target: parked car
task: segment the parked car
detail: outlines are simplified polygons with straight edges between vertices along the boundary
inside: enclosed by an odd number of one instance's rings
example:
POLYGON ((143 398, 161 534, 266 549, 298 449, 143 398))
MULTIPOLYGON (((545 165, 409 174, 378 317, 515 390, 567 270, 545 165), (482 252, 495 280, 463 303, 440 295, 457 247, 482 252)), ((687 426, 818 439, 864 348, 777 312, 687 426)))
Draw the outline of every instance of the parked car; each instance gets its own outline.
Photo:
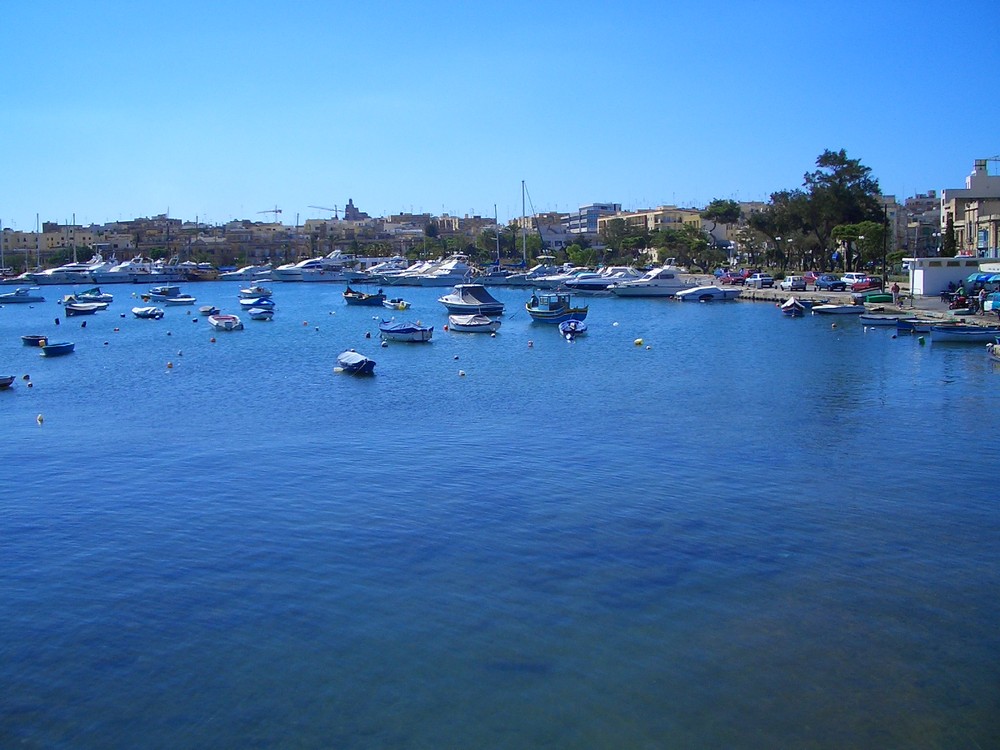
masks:
POLYGON ((733 273, 726 273, 718 278, 719 283, 725 285, 742 285, 745 283, 745 279, 741 274, 733 273))
POLYGON ((806 281, 804 276, 786 276, 779 284, 780 289, 788 291, 805 291, 807 287, 806 281))
POLYGON ((815 285, 816 281, 819 277, 819 274, 813 271, 806 271, 803 275, 806 281, 807 285, 815 285))
POLYGON ((868 277, 868 273, 858 272, 847 272, 843 274, 842 279, 848 287, 865 279, 868 277))
POLYGON ((774 279, 770 274, 762 273, 755 273, 746 279, 745 286, 758 289, 765 288, 773 288, 774 284, 774 279))
POLYGON ((846 282, 834 275, 825 274, 820 276, 815 283, 816 290, 831 291, 845 291, 847 286, 846 282))
POLYGON ((852 291, 859 292, 882 289, 883 287, 883 280, 879 277, 866 277, 851 284, 852 291))

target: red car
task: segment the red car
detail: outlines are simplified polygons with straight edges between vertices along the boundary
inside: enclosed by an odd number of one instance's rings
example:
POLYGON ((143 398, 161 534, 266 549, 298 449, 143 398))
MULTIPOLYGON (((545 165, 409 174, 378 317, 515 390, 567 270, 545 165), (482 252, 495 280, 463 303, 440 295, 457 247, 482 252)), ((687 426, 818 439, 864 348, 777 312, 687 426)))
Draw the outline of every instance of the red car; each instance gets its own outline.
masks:
POLYGON ((816 281, 819 277, 818 273, 811 271, 807 271, 803 273, 807 285, 811 285, 815 286, 816 281))
POLYGON ((883 280, 879 277, 867 277, 851 285, 851 290, 858 292, 872 290, 879 290, 883 288, 883 280))
POLYGON ((741 285, 745 284, 745 277, 739 274, 727 273, 718 278, 719 283, 725 285, 741 285))

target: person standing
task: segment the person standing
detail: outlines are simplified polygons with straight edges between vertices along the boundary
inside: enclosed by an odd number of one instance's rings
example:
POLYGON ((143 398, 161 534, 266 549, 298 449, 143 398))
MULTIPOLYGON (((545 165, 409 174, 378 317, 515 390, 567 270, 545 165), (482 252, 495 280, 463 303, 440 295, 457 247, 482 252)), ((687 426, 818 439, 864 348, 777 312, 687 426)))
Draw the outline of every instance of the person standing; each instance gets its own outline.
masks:
POLYGON ((985 312, 985 305, 987 294, 985 286, 980 289, 978 296, 979 308, 979 314, 984 316, 985 312))
POLYGON ((894 282, 891 289, 893 304, 899 306, 899 300, 900 288, 898 282, 894 282))

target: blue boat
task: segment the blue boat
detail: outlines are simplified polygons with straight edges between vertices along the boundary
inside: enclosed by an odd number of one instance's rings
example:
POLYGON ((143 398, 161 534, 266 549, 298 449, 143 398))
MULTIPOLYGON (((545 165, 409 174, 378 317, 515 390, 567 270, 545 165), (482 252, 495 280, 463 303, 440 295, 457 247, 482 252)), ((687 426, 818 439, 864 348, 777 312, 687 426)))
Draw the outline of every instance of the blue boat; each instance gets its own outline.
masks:
POLYGON ((585 306, 580 308, 571 307, 571 294, 560 292, 548 292, 533 295, 531 299, 526 303, 525 308, 532 320, 545 323, 558 324, 570 320, 582 321, 586 318, 589 308, 585 306))
POLYGON ((354 291, 349 285, 343 293, 343 298, 348 305, 363 306, 381 306, 387 297, 380 288, 376 294, 371 294, 355 290, 354 291))
POLYGON ((424 326, 419 323, 404 322, 382 321, 379 325, 380 334, 382 339, 387 340, 413 342, 426 342, 431 340, 433 332, 433 326, 424 326))
POLYGON ((337 365, 339 369, 350 374, 359 375, 368 375, 372 374, 376 363, 375 361, 353 350, 348 350, 337 356, 337 365))
POLYGON ((38 344, 43 356, 50 357, 65 355, 74 351, 75 343, 71 342, 56 342, 50 343, 47 342, 38 344))
POLYGON ((559 330, 568 340, 586 334, 588 328, 587 323, 581 320, 572 319, 561 322, 559 325, 559 330))

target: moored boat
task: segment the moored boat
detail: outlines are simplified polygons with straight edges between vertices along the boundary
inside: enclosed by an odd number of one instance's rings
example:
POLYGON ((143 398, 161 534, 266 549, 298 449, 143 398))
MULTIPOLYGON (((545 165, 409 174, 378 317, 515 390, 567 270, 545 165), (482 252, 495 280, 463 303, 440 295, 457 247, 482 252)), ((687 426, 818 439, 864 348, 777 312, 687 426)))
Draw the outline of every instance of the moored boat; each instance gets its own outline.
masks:
POLYGON ((896 328, 898 332, 917 333, 929 333, 932 325, 938 324, 937 320, 915 317, 897 318, 896 323, 896 328))
POLYGON ((30 335, 22 335, 21 338, 23 345, 27 346, 38 347, 48 339, 45 335, 32 334, 30 335))
POLYGON ((588 326, 586 322, 581 320, 571 319, 560 323, 558 327, 561 334, 566 338, 570 340, 579 336, 586 334, 588 330, 588 326))
POLYGON ((424 326, 419 323, 386 321, 382 321, 379 325, 380 335, 383 340, 410 342, 427 342, 431 340, 433 333, 433 326, 424 326))
POLYGON ((176 285, 161 285, 152 288, 147 292, 141 295, 143 299, 147 299, 162 301, 174 297, 181 296, 180 286, 176 285))
POLYGON ((396 297, 394 298, 383 300, 382 304, 386 309, 401 310, 405 310, 410 308, 412 304, 400 297, 396 297))
POLYGON ((274 300, 270 297, 261 297, 257 298, 241 298, 239 301, 240 306, 244 309, 248 310, 251 308, 265 308, 272 309, 276 306, 274 300))
POLYGON ((371 375, 377 362, 353 350, 348 350, 338 355, 337 360, 337 369, 343 372, 355 375, 371 375))
POLYGON ((579 320, 584 320, 589 310, 588 306, 580 307, 572 307, 571 297, 568 293, 556 292, 546 292, 533 295, 529 301, 525 304, 525 308, 532 320, 538 322, 556 324, 572 319, 579 320))
POLYGON ((108 307, 108 303, 100 302, 72 302, 64 304, 64 310, 67 317, 82 315, 88 315, 96 313, 98 311, 104 310, 108 307))
POLYGON ((380 288, 377 293, 372 294, 359 291, 353 289, 348 285, 346 289, 343 293, 343 297, 347 305, 358 306, 382 306, 386 296, 380 288))
POLYGON ((169 306, 173 306, 192 305, 196 303, 196 298, 188 294, 182 294, 167 298, 162 300, 162 304, 169 306))
POLYGON ((865 312, 866 308, 862 305, 854 305, 829 303, 831 304, 825 304, 813 306, 812 310, 813 314, 860 314, 865 312))
POLYGON ((74 351, 75 347, 75 343, 71 342, 49 342, 43 339, 42 343, 39 343, 39 347, 43 356, 50 357, 65 355, 74 351))
POLYGON ((239 298, 256 298, 271 297, 273 293, 271 289, 256 284, 239 290, 239 298))
POLYGON ((494 333, 501 327, 501 320, 493 319, 486 315, 472 314, 474 315, 449 315, 448 320, 448 329, 452 331, 461 332, 483 332, 494 333))
POLYGON ((7 389, 14 383, 15 378, 14 374, 9 376, 0 376, 0 390, 7 389))
POLYGON ((134 307, 131 311, 136 318, 145 319, 162 319, 164 315, 164 311, 160 308, 155 306, 144 306, 140 307, 134 307))
POLYGON ((677 299, 683 301, 694 301, 703 302, 733 300, 737 298, 743 290, 734 286, 726 287, 711 285, 693 287, 676 292, 674 296, 677 299))
POLYGON ((251 319, 256 320, 270 320, 274 317, 274 312, 273 308, 252 307, 247 312, 251 319))
POLYGON ((243 329, 243 325, 239 317, 235 315, 221 314, 209 315, 207 319, 210 325, 219 330, 224 331, 234 331, 243 329))
POLYGON ((668 264, 648 272, 640 278, 631 280, 618 280, 610 287, 610 291, 617 296, 654 297, 668 297, 673 296, 679 292, 692 287, 691 283, 681 277, 684 270, 672 264, 668 264))
POLYGON ((206 305, 199 307, 199 314, 206 316, 216 314, 220 312, 219 308, 213 305, 206 305))
POLYGON ((988 355, 993 361, 1000 362, 1000 341, 988 344, 987 345, 987 351, 988 355))
POLYGON ((793 296, 779 306, 782 314, 788 317, 801 317, 804 315, 805 305, 793 296))
POLYGON ((958 323, 960 324, 932 325, 930 329, 930 337, 933 342, 965 342, 974 343, 993 342, 1000 333, 1000 326, 980 326, 958 323))
POLYGON ((20 287, 9 293, 0 294, 0 304, 21 303, 33 303, 44 302, 45 298, 41 295, 33 293, 36 288, 30 287, 20 287))
POLYGON ((445 307, 449 313, 460 315, 475 315, 498 316, 504 313, 505 305, 490 294, 483 284, 459 284, 454 286, 453 291, 437 299, 445 307))

